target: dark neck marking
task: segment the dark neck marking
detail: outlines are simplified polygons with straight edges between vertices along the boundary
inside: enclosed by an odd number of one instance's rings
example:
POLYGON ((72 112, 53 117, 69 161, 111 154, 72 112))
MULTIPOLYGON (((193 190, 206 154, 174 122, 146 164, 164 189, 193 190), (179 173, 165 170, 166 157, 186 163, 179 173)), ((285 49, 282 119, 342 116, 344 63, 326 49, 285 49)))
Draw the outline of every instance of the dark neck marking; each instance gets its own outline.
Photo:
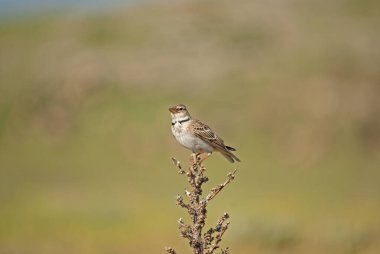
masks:
POLYGON ((188 117, 182 120, 179 120, 172 122, 172 126, 173 126, 177 123, 181 124, 190 120, 190 118, 188 117))

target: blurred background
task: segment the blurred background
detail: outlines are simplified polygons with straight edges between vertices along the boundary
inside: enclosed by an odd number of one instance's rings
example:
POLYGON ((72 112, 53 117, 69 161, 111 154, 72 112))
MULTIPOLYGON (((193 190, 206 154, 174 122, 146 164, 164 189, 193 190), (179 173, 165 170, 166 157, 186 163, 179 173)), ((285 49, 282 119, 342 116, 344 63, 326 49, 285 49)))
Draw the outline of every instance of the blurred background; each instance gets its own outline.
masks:
POLYGON ((168 107, 178 103, 186 104, 193 116, 206 122, 232 146, 236 147, 242 163, 232 165, 217 153, 206 161, 207 173, 211 180, 206 185, 206 190, 221 182, 231 169, 238 168, 237 179, 209 206, 208 221, 210 226, 227 210, 231 216, 231 224, 222 245, 230 247, 233 253, 380 253, 380 32, 380 2, 375 0, 287 1, 218 0, 144 1, 25 1, 0 1, 0 253, 8 254, 159 253, 164 253, 163 246, 171 245, 180 253, 191 253, 186 240, 178 236, 177 219, 181 217, 188 221, 186 212, 175 205, 175 197, 187 187, 186 179, 178 175, 170 159, 174 155, 186 168, 190 153, 179 145, 171 135, 168 107))

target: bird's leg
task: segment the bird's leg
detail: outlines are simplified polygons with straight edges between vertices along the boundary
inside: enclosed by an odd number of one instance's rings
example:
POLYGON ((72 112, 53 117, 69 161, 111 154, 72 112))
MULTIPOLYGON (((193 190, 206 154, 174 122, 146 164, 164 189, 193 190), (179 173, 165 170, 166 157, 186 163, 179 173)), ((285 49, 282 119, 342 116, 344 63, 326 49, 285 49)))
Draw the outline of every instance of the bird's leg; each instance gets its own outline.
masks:
POLYGON ((208 158, 210 157, 211 153, 207 153, 205 157, 199 161, 200 164, 208 158))

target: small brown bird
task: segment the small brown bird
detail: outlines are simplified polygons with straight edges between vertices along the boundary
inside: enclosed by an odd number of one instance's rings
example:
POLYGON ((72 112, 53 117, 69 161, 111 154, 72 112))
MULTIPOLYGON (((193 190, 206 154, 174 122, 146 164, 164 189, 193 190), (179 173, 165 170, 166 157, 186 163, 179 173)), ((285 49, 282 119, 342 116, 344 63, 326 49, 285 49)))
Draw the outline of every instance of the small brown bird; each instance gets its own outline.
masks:
POLYGON ((171 129, 174 136, 179 143, 186 148, 192 151, 194 154, 199 155, 203 153, 207 153, 206 157, 201 160, 202 162, 209 157, 215 150, 219 152, 228 160, 232 163, 236 161, 240 162, 239 158, 238 158, 231 152, 237 149, 225 145, 223 140, 217 135, 213 132, 209 126, 203 123, 198 120, 192 119, 185 105, 179 103, 178 105, 168 108, 171 113, 172 121, 172 125, 171 129))

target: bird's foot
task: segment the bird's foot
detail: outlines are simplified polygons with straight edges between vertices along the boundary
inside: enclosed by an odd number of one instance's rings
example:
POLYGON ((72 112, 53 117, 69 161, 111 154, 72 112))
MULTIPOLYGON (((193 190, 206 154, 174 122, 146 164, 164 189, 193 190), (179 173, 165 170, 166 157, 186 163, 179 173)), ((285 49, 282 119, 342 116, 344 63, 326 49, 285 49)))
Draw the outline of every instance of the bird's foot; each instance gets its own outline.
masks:
POLYGON ((208 158, 210 157, 211 153, 207 153, 205 157, 204 158, 199 160, 199 164, 200 164, 208 158))

